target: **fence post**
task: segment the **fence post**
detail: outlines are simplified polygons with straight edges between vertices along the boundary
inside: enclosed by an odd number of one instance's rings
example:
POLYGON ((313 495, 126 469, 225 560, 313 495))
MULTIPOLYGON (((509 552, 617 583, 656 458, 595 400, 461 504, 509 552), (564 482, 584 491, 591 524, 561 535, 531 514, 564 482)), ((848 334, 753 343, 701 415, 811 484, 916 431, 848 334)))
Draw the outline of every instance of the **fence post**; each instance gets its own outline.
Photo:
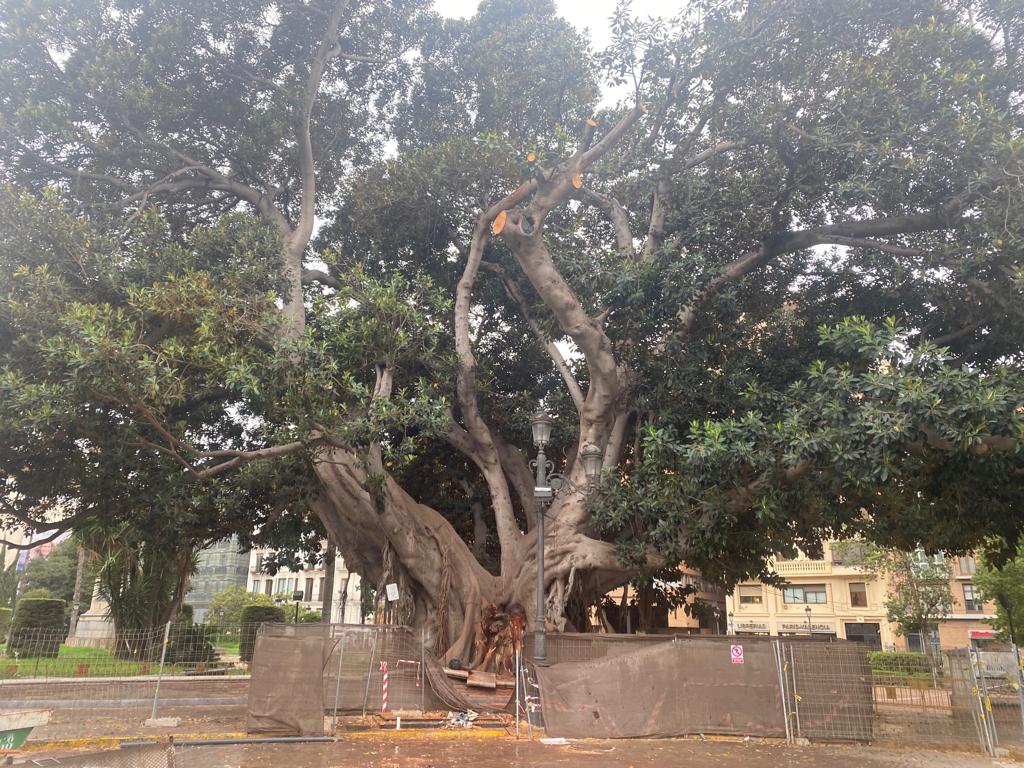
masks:
POLYGON ((367 669, 362 712, 362 716, 365 718, 367 709, 368 695, 370 686, 370 682, 372 674, 372 667, 374 656, 376 649, 378 631, 375 627, 372 631, 372 638, 371 647, 367 669))
POLYGON ((795 737, 802 737, 802 732, 800 720, 800 709, 799 704, 800 700, 800 696, 797 690, 797 683, 794 648, 792 643, 789 648, 789 662, 791 675, 795 726, 795 737))
POLYGON ((977 656, 974 648, 968 648, 968 666, 971 674, 972 690, 977 706, 979 734, 983 751, 990 755, 994 755, 994 746, 991 733, 990 718, 986 714, 986 699, 983 693, 982 680, 984 673, 980 666, 980 661, 977 656))
POLYGON ((157 711, 159 692, 165 661, 171 622, 169 621, 165 624, 161 653, 161 657, 157 679, 154 694, 153 703, 151 711, 151 719, 155 719, 157 711))
POLYGON ((1022 726, 1022 734, 1024 734, 1024 670, 1021 663, 1019 649, 1015 642, 1010 644, 1013 652, 1013 657, 1016 670, 1018 700, 1022 726))
POLYGON ((421 655, 419 672, 420 682, 421 704, 420 713, 425 712, 425 690, 427 682, 426 676, 425 657, 425 629, 421 626, 420 657, 421 655))
POLYGON ((784 721, 786 741, 788 745, 793 741, 790 728, 790 721, 787 688, 785 682, 785 676, 782 655, 783 651, 779 640, 772 641, 773 655, 775 661, 784 721))
POLYGON ((338 648, 339 658, 336 673, 336 683, 334 704, 332 720, 332 735, 336 735, 337 715, 339 700, 342 669, 342 663, 344 650, 347 634, 342 630, 338 648))
POLYGON ((998 745, 998 736, 991 701, 991 697, 987 685, 987 677, 985 669, 986 663, 982 658, 980 651, 977 653, 979 677, 981 682, 981 687, 984 698, 984 705, 989 731, 989 742, 992 749, 990 754, 995 755, 995 749, 998 745))

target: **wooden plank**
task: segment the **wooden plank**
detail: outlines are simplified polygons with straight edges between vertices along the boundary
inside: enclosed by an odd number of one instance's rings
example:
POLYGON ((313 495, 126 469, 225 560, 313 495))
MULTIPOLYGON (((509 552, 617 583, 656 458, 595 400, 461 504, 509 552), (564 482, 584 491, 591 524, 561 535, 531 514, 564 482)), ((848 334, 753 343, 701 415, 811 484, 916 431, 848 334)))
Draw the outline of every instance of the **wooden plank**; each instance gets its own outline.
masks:
POLYGON ((494 673, 473 671, 469 675, 467 681, 467 685, 474 687, 492 689, 496 689, 497 685, 496 676, 494 673))
POLYGON ((449 677, 463 680, 467 680, 470 674, 468 670, 459 669, 459 670, 449 668, 445 667, 443 671, 449 677))

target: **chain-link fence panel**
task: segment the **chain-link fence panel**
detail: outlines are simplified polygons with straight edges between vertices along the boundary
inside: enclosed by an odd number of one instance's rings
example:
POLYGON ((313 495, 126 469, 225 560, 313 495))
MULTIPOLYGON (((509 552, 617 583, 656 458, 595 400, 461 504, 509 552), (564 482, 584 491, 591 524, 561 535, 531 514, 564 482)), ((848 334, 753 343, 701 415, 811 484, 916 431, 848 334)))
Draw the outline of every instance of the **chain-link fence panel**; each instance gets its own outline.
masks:
POLYGON ((34 628, 14 628, 0 647, 0 708, 11 709, 17 707, 84 708, 112 707, 150 709, 162 699, 182 705, 240 704, 244 701, 248 669, 238 654, 238 639, 241 628, 225 628, 176 622, 157 627, 137 630, 119 630, 108 641, 84 647, 69 644, 62 630, 34 628))
POLYGON ((49 757, 39 758, 34 761, 35 765, 58 768, 180 768, 180 761, 176 760, 176 751, 171 743, 141 746, 61 757, 49 757))

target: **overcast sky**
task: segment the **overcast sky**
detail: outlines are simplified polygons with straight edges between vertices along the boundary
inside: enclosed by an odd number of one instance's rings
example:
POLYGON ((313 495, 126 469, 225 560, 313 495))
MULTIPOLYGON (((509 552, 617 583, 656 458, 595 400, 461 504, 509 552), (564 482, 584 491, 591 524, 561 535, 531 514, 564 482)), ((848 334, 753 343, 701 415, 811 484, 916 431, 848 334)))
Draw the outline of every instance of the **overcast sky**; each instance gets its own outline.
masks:
MULTIPOLYGON (((602 50, 609 40, 608 21, 614 9, 617 0, 554 0, 559 12, 577 28, 589 30, 591 40, 594 50, 602 50)), ((651 16, 671 15, 681 4, 678 0, 633 0, 632 7, 634 14, 642 17, 651 16)), ((468 17, 475 13, 480 0, 436 0, 435 9, 443 15, 453 17, 468 17)))

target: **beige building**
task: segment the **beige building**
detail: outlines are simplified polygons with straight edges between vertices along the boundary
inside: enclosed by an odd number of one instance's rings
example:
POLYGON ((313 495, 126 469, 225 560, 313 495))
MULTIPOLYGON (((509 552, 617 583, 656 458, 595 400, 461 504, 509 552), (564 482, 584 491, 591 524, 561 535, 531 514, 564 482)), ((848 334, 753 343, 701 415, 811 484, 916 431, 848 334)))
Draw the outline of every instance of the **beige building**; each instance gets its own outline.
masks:
MULTIPOLYGON (((899 637, 887 617, 886 605, 888 586, 884 580, 873 579, 858 567, 844 564, 826 542, 823 559, 812 559, 802 555, 793 560, 777 559, 772 567, 787 584, 778 589, 755 581, 741 584, 725 599, 730 633, 740 635, 807 636, 862 641, 876 648, 898 650, 923 650, 925 639, 917 633, 899 637)), ((953 609, 932 634, 930 642, 942 650, 983 644, 992 640, 994 633, 987 621, 995 617, 995 605, 980 601, 973 584, 975 558, 968 556, 950 558, 953 609)), ((911 556, 918 558, 927 557, 921 550, 911 556)))
POLYGON ((862 570, 843 564, 833 557, 830 546, 826 544, 823 559, 813 559, 801 556, 793 560, 778 559, 773 562, 773 569, 787 582, 783 588, 776 588, 757 582, 741 583, 726 599, 729 633, 740 635, 804 636, 858 640, 878 648, 904 648, 903 638, 897 638, 886 617, 886 588, 883 582, 869 579, 862 570))
POLYGON ((988 621, 996 617, 996 606, 989 602, 983 602, 978 595, 973 582, 976 566, 975 557, 971 554, 952 558, 951 567, 951 588, 953 600, 953 608, 951 614, 938 625, 938 641, 941 648, 954 648, 972 645, 979 646, 994 639, 994 633, 988 621))

